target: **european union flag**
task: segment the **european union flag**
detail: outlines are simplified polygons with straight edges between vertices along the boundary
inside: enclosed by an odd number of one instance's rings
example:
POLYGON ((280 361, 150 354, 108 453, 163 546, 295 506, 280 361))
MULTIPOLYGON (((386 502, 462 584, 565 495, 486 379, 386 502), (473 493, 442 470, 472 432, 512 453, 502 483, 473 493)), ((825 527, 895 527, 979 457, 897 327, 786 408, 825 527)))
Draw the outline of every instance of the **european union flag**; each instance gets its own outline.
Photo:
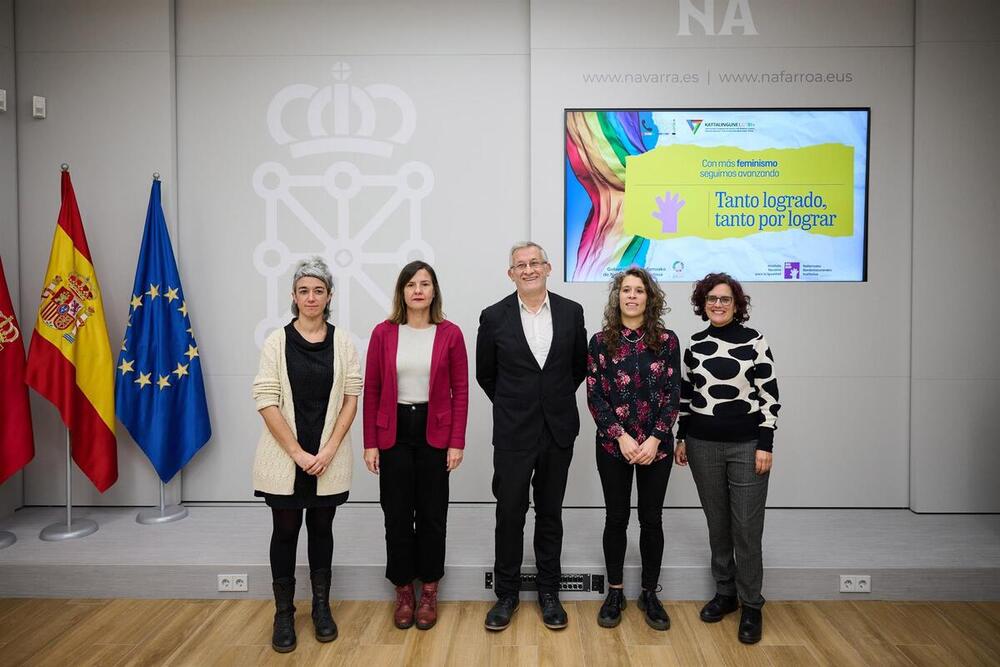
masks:
POLYGON ((166 483, 185 465, 211 436, 211 430, 199 354, 161 205, 161 182, 153 180, 130 307, 128 323, 118 359, 115 391, 117 416, 151 461, 161 480, 166 483))

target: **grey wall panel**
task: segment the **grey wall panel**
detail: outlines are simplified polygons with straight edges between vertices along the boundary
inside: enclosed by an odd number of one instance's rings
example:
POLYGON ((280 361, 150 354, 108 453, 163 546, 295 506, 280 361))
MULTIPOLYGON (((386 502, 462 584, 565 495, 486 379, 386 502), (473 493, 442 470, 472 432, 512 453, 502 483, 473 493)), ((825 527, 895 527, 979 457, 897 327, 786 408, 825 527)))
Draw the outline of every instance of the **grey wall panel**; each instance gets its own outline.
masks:
POLYGON ((133 51, 168 51, 170 47, 169 17, 171 1, 166 0, 17 0, 16 5, 18 51, 48 52, 133 51))
POLYGON ((402 0, 341 0, 308 2, 256 0, 178 0, 178 54, 183 55, 243 55, 247 56, 359 54, 525 54, 528 47, 528 0, 478 0, 472 3, 437 0, 415 3, 402 0))
MULTIPOLYGON (((59 163, 68 162, 101 287, 112 350, 116 354, 125 325, 149 191, 150 175, 155 169, 169 178, 173 171, 171 70, 169 1, 151 3, 19 3, 17 7, 17 73, 21 91, 18 112, 19 184, 22 316, 33 322, 59 209, 59 163), (47 96, 49 116, 44 120, 31 119, 30 96, 47 96), (140 36, 138 42, 123 33, 140 36)), ((25 501, 29 504, 58 504, 65 501, 64 483, 65 431, 51 405, 33 395, 37 457, 25 470, 25 501)), ((146 459, 119 424, 119 482, 102 496, 76 471, 74 501, 83 504, 154 504, 158 498, 156 477, 146 459)), ((167 182, 163 200, 168 219, 175 218, 175 188, 167 182)))
MULTIPOLYGON (((13 37, 14 31, 13 0, 1 0, 0 5, 0 88, 7 91, 7 111, 0 114, 0 256, 13 306, 20 323, 19 293, 19 273, 20 265, 17 214, 16 112, 17 104, 13 37)), ((22 505, 23 489, 22 473, 16 473, 0 487, 0 518, 7 515, 22 505)))
MULTIPOLYGON (((221 26, 209 14, 219 5, 181 4, 178 10, 178 150, 181 178, 180 251, 207 373, 215 438, 184 473, 185 500, 244 500, 252 493, 248 475, 261 423, 248 396, 257 367, 260 341, 266 332, 287 322, 292 270, 299 255, 325 254, 335 276, 332 322, 352 332, 363 357, 370 329, 386 316, 396 272, 407 260, 421 256, 434 264, 441 282, 446 315, 463 328, 470 360, 470 381, 479 311, 513 289, 506 275, 506 248, 528 232, 528 72, 526 11, 513 4, 482 4, 458 9, 457 22, 443 22, 406 47, 420 53, 465 49, 461 55, 395 55, 398 39, 411 39, 400 26, 383 22, 361 42, 345 34, 332 51, 325 31, 343 29, 329 17, 316 19, 317 5, 292 12, 301 39, 286 41, 263 20, 267 9, 221 26), (347 119, 332 102, 309 125, 309 99, 293 99, 281 108, 279 131, 268 111, 277 96, 297 84, 313 99, 344 94, 354 102, 347 119), (503 46, 471 45, 455 26, 479 24, 464 13, 480 14, 492 6, 503 46), (268 34, 249 55, 212 55, 235 50, 247 54, 245 38, 234 44, 233 35, 261 30, 268 34), (277 48, 298 52, 315 48, 331 55, 269 55, 277 48), (364 133, 366 100, 373 100, 371 135, 364 133), (341 191, 355 172, 359 189, 350 196, 341 191), (404 120, 413 120, 412 133, 393 139, 404 120), (523 21, 518 32, 508 27, 511 11, 523 21), (350 144, 367 136, 382 146, 350 144), (320 142, 332 138, 350 141, 323 146, 320 142), (500 50, 514 55, 478 55, 500 50)), ((472 384, 467 462, 452 478, 453 501, 492 501, 489 405, 480 389, 472 384)), ((356 453, 351 501, 377 501, 377 480, 362 465, 360 415, 352 432, 356 453)), ((372 6, 353 30, 381 16, 372 6)))
POLYGON ((531 45, 533 49, 564 48, 588 50, 676 47, 687 48, 718 47, 742 50, 750 48, 793 47, 908 46, 913 44, 913 0, 893 0, 873 3, 866 0, 850 0, 842 2, 800 2, 796 0, 631 0, 613 5, 599 0, 534 0, 531 4, 531 45))
POLYGON ((916 46, 915 107, 913 287, 913 343, 911 433, 911 508, 921 512, 1000 512, 1000 489, 993 474, 998 469, 995 391, 1000 380, 1000 362, 992 352, 994 332, 1000 324, 990 287, 1000 281, 1000 267, 995 260, 1000 248, 996 233, 999 220, 994 161, 1000 142, 992 128, 992 111, 1000 102, 1000 79, 995 66, 1000 60, 1000 47, 993 30, 998 16, 996 3, 966 1, 950 4, 919 2, 917 8, 918 41, 916 46))
POLYGON ((1000 314, 981 290, 1000 279, 1000 269, 996 260, 1000 245, 996 232, 1000 218, 994 166, 1000 141, 989 128, 1000 98, 1000 75, 995 68, 1000 59, 1000 42, 956 44, 928 43, 917 46, 917 119, 914 164, 914 327, 914 378, 1000 378, 1000 356, 986 352, 994 346, 994 332, 1000 328, 1000 314))
POLYGON ((209 398, 209 413, 213 430, 212 438, 183 470, 183 501, 253 501, 252 467, 257 443, 264 422, 255 412, 250 390, 253 375, 219 375, 207 374, 205 378, 206 392, 209 398))
POLYGON ((919 44, 925 44, 929 42, 996 42, 996 27, 1000 21, 1000 5, 992 0, 959 0, 945 3, 937 0, 916 0, 915 41, 919 44))
POLYGON ((996 421, 997 393, 1000 388, 1000 379, 915 379, 912 384, 913 412, 911 482, 911 508, 918 512, 1000 512, 1000 493, 997 482, 997 472, 1000 468, 1000 427, 996 421))
MULTIPOLYGON (((911 217, 911 178, 906 167, 912 160, 912 49, 898 44, 896 22, 908 16, 899 3, 892 18, 875 12, 871 20, 877 27, 869 39, 886 46, 829 48, 760 49, 755 38, 711 42, 728 48, 581 48, 586 44, 560 40, 559 13, 533 13, 531 113, 532 161, 532 237, 558 253, 563 244, 563 108, 585 108, 872 106, 868 244, 869 282, 813 285, 753 284, 748 287, 755 304, 751 324, 763 330, 774 350, 786 408, 779 420, 780 440, 791 435, 792 445, 772 488, 770 504, 816 506, 906 506, 908 495, 906 474, 907 455, 909 347, 906 335, 870 344, 873 321, 896 322, 904 333, 910 317, 909 290, 911 217), (851 82, 809 85, 722 83, 720 72, 772 72, 783 71, 851 73, 851 82), (590 73, 667 72, 698 74, 697 84, 620 84, 587 80, 590 73), (877 450, 879 464, 860 468, 842 465, 833 452, 842 445, 852 455, 868 459, 877 450), (830 405, 851 404, 850 421, 874 426, 847 434, 835 424, 846 417, 830 405), (799 452, 818 452, 827 465, 815 466, 816 459, 799 452)), ((557 278, 552 288, 584 303, 589 333, 598 328, 607 292, 603 284, 561 284, 557 278)), ((683 341, 704 325, 689 314, 690 285, 671 284, 664 287, 673 310, 666 319, 683 341)), ((813 5, 799 10, 798 28, 780 31, 787 43, 813 35, 821 43, 830 43, 819 26, 830 8, 813 5)), ((691 488, 681 488, 667 500, 686 505, 695 498, 691 488)), ((618 9, 622 14, 641 14, 648 5, 633 2, 618 9)), ((576 34, 600 30, 598 12, 576 34)), ((553 277, 562 276, 562 258, 554 266, 553 277)), ((768 10, 773 4, 752 4, 754 9, 768 10)), ((833 26, 837 38, 851 42, 833 26)))

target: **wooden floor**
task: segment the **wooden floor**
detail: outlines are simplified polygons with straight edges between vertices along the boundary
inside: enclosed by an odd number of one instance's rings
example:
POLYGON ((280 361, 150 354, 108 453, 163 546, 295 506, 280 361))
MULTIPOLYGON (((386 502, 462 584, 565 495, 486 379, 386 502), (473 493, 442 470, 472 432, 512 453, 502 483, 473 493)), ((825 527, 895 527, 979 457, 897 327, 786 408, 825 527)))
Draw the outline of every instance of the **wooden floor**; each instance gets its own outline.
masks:
POLYGON ((567 602, 570 626, 561 632, 543 628, 536 604, 524 600, 512 626, 502 633, 488 633, 482 626, 488 602, 441 603, 439 624, 429 632, 393 628, 390 602, 344 601, 333 605, 341 636, 330 644, 319 644, 312 636, 308 602, 299 602, 296 623, 300 641, 295 653, 276 655, 269 646, 273 608, 271 602, 258 600, 96 600, 0 599, 0 665, 249 665, 259 664, 348 665, 455 665, 466 667, 529 665, 813 665, 1000 665, 1000 603, 839 602, 770 602, 765 608, 765 636, 759 645, 745 646, 736 641, 737 613, 712 626, 698 620, 699 602, 667 603, 673 626, 667 633, 648 629, 631 600, 622 624, 614 630, 600 629, 595 620, 600 601, 567 602))

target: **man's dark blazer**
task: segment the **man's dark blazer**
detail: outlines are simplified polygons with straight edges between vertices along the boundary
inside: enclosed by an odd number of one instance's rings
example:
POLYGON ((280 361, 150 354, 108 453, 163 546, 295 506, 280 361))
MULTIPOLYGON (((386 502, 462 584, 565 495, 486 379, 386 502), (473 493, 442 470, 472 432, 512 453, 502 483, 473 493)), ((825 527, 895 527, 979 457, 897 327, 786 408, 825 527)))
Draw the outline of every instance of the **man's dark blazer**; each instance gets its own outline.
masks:
POLYGON ((520 450, 536 447, 546 423, 558 446, 565 448, 572 446, 579 431, 579 417, 575 394, 586 374, 587 342, 583 310, 580 304, 548 292, 553 325, 552 342, 544 367, 540 368, 527 342, 520 315, 518 298, 516 292, 481 312, 476 351, 476 380, 493 403, 493 444, 497 449, 520 450))

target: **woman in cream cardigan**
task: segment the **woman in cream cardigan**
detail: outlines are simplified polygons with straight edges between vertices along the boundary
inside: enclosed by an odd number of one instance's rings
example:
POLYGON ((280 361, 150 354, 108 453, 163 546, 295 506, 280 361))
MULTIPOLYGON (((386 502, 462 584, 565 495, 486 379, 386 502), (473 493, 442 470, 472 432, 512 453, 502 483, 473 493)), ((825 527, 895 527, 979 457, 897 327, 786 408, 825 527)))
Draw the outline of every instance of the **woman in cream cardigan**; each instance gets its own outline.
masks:
POLYGON ((318 641, 329 642, 338 636, 329 604, 333 544, 332 523, 337 506, 347 500, 351 480, 352 456, 349 431, 356 414, 362 387, 360 364, 349 333, 327 322, 332 294, 332 277, 322 258, 315 257, 299 263, 293 277, 292 312, 296 317, 287 326, 272 333, 263 345, 258 373, 253 383, 253 395, 265 425, 257 449, 253 472, 255 495, 263 497, 272 511, 273 525, 270 554, 276 610, 272 638, 272 648, 283 653, 296 649, 294 624, 295 552, 304 509, 308 536, 308 552, 312 590, 312 617, 318 641))

